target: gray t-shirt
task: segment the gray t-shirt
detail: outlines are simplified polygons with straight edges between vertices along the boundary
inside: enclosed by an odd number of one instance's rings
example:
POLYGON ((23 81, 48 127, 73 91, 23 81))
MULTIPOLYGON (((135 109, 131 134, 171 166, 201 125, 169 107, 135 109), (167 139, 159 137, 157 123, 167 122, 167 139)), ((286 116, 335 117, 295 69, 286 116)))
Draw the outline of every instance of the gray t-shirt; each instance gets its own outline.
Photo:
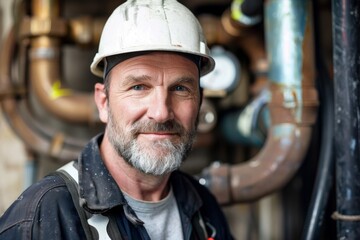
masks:
POLYGON ((171 240, 169 239, 183 240, 183 235, 181 222, 177 204, 171 187, 169 194, 163 199, 157 202, 143 201, 135 199, 128 195, 129 194, 124 193, 125 198, 129 204, 135 212, 139 219, 141 219, 145 223, 144 226, 148 233, 151 239, 156 240, 171 240))

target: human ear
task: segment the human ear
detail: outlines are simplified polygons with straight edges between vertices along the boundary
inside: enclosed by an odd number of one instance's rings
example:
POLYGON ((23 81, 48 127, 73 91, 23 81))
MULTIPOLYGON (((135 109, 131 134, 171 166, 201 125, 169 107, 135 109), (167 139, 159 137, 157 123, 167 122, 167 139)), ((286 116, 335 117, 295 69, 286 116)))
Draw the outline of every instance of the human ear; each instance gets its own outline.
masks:
POLYGON ((99 117, 100 119, 103 123, 107 123, 108 119, 108 101, 107 96, 105 90, 104 84, 98 83, 96 83, 94 89, 94 99, 99 113, 99 117))

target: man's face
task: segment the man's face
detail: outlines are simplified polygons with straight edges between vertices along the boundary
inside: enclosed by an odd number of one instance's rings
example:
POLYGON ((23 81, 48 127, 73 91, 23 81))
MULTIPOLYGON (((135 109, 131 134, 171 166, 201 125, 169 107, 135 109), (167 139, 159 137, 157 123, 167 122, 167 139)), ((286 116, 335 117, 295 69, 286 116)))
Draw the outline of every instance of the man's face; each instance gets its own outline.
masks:
POLYGON ((115 66, 110 73, 110 85, 107 104, 107 117, 103 121, 108 122, 106 131, 110 142, 120 157, 137 169, 145 173, 155 175, 162 175, 177 169, 190 150, 196 133, 196 125, 200 102, 199 78, 197 66, 190 60, 182 56, 169 53, 152 53, 129 59, 115 66))

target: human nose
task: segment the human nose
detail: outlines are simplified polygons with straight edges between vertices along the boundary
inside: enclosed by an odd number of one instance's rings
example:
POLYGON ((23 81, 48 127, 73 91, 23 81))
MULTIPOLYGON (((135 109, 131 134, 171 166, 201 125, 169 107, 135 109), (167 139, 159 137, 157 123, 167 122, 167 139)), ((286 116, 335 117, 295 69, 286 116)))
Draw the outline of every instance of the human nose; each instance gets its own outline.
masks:
POLYGON ((163 123, 173 118, 174 116, 170 100, 167 92, 159 90, 154 92, 152 97, 149 103, 149 105, 147 113, 149 118, 156 121, 156 122, 163 123))

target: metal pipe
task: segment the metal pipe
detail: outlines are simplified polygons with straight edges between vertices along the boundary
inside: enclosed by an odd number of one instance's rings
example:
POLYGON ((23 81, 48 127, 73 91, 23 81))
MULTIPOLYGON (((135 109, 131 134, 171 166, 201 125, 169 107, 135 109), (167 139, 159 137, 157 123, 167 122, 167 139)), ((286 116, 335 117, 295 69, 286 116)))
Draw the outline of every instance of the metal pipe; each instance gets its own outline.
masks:
POLYGON ((80 122, 94 123, 98 121, 98 113, 92 97, 90 94, 80 93, 79 92, 75 93, 71 90, 62 87, 60 77, 60 62, 58 49, 49 47, 46 48, 42 47, 33 47, 30 51, 30 79, 32 84, 32 88, 35 94, 46 109, 61 119, 73 122, 80 122))
POLYGON ((267 105, 269 98, 269 91, 266 89, 264 89, 243 109, 235 111, 228 113, 222 114, 222 118, 219 125, 222 133, 226 140, 232 143, 238 144, 239 143, 245 146, 252 146, 259 147, 263 146, 266 138, 266 134, 270 125, 269 108, 268 110, 267 105))
POLYGON ((269 107, 271 118, 271 124, 265 145, 255 157, 247 162, 231 166, 218 164, 205 170, 201 182, 208 186, 217 197, 220 203, 225 204, 236 202, 246 202, 256 200, 283 187, 294 175, 300 166, 306 153, 311 136, 312 126, 316 122, 318 101, 317 91, 314 86, 315 75, 313 50, 311 5, 309 1, 297 0, 271 0, 266 2, 265 11, 266 35, 269 64, 270 98, 269 107))
POLYGON ((333 218, 337 221, 337 239, 357 239, 360 235, 360 150, 360 103, 359 97, 360 95, 360 49, 359 45, 360 39, 360 33, 359 29, 360 23, 360 2, 349 0, 332 0, 333 47, 334 80, 335 98, 335 136, 334 141, 336 165, 336 179, 337 211, 333 214, 333 218))
POLYGON ((30 58, 30 79, 34 93, 43 105, 45 109, 61 119, 68 121, 81 123, 85 122, 92 123, 98 122, 98 114, 91 94, 80 93, 61 87, 62 82, 60 70, 60 49, 61 45, 60 41, 60 37, 52 35, 52 26, 51 22, 60 17, 59 0, 32 0, 32 6, 33 20, 30 25, 30 31, 34 35, 31 39, 30 58))
POLYGON ((9 123, 16 133, 25 143, 28 146, 37 153, 43 154, 49 156, 56 157, 56 159, 63 161, 67 161, 76 157, 83 146, 84 146, 85 142, 66 137, 60 132, 55 129, 47 128, 39 123, 31 117, 25 97, 27 92, 22 89, 14 88, 16 80, 14 76, 13 62, 15 58, 16 50, 15 44, 16 42, 14 31, 12 28, 5 39, 1 48, 0 71, 0 85, 3 89, 7 89, 10 93, 1 99, 0 104, 9 123))

